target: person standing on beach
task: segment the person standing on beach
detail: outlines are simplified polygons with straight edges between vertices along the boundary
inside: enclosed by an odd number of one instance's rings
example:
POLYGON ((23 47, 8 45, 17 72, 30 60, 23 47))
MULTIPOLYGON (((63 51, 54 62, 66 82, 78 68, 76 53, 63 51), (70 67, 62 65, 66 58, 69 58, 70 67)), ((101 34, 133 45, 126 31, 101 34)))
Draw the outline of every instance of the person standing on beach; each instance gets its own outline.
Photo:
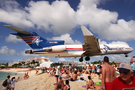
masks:
POLYGON ((125 63, 121 63, 118 69, 120 74, 120 76, 113 80, 110 86, 109 90, 135 90, 135 77, 133 77, 134 72, 133 71, 130 65, 131 64, 125 63))
POLYGON ((102 67, 100 63, 98 66, 97 64, 96 70, 97 68, 96 74, 97 72, 98 78, 99 80, 102 73, 102 67))
POLYGON ((116 77, 116 73, 114 69, 110 64, 109 66, 109 58, 106 56, 105 56, 103 61, 104 63, 103 67, 102 68, 102 90, 104 85, 105 85, 105 90, 109 90, 109 87, 111 83, 116 77))
POLYGON ((89 76, 91 76, 91 72, 92 68, 90 64, 89 63, 88 70, 89 76))
POLYGON ((14 90, 15 86, 15 82, 17 82, 18 81, 20 77, 18 77, 17 81, 14 76, 11 80, 10 88, 12 88, 9 90, 14 90))
POLYGON ((134 73, 133 77, 134 75, 135 77, 135 64, 133 62, 135 62, 135 61, 133 61, 133 57, 132 55, 130 63, 133 71, 134 73))
POLYGON ((10 86, 11 80, 10 79, 10 75, 8 75, 7 78, 7 86, 2 88, 4 89, 2 90, 8 90, 9 89, 10 90, 10 86))
POLYGON ((92 66, 92 71, 91 71, 93 76, 95 76, 95 68, 96 68, 94 64, 92 66))
POLYGON ((60 66, 57 66, 55 75, 56 79, 56 83, 58 83, 58 79, 60 72, 60 66))

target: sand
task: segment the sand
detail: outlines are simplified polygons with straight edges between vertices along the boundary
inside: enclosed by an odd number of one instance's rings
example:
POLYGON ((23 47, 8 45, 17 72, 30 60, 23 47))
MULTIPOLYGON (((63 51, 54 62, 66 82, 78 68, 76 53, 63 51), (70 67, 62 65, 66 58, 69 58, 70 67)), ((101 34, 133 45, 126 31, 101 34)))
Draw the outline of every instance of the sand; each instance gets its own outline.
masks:
MULTIPOLYGON (((52 84, 56 83, 56 78, 54 76, 52 77, 53 76, 49 77, 51 76, 47 73, 41 73, 40 71, 38 75, 34 74, 36 73, 36 71, 32 71, 32 72, 28 74, 30 75, 29 79, 25 80, 18 81, 16 84, 15 89, 16 90, 53 90, 55 89, 55 85, 52 84)), ((82 85, 86 85, 86 81, 79 81, 75 82, 70 82, 70 84, 71 90, 85 90, 85 88, 82 88, 82 85)), ((102 81, 100 80, 99 80, 97 76, 96 77, 92 77, 92 78, 94 82, 98 81, 102 81)), ((87 76, 86 78, 87 75, 83 75, 85 76, 85 80, 87 80, 87 76)), ((65 80, 64 78, 63 80, 65 80)))
MULTIPOLYGON (((17 76, 15 77, 20 77, 20 80, 19 78, 18 82, 15 83, 15 90, 53 90, 55 89, 55 85, 52 84, 56 83, 56 78, 53 76, 49 77, 51 76, 47 73, 41 73, 40 69, 37 75, 35 70, 31 70, 33 71, 29 72, 29 78, 25 80, 24 81, 23 76, 17 76)), ((76 82, 72 82, 68 83, 70 84, 70 86, 71 89, 69 90, 87 90, 84 88, 82 88, 82 85, 86 85, 86 81, 77 81, 76 82)), ((94 78, 93 76, 92 79, 94 82, 99 81, 101 82, 101 80, 99 80, 97 74, 94 78)), ((88 74, 82 74, 84 75, 84 79, 87 80, 87 78, 88 74)), ((63 80, 65 80, 64 78, 63 80)))

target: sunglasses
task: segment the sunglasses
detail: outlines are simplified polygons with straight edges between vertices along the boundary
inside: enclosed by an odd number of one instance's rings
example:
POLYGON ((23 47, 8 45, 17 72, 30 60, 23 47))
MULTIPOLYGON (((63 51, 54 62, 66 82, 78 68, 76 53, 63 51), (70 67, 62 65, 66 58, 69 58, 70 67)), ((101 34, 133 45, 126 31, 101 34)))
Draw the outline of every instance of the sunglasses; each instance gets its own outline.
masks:
POLYGON ((128 75, 130 71, 126 72, 121 70, 119 70, 120 75, 122 73, 126 75, 128 75))

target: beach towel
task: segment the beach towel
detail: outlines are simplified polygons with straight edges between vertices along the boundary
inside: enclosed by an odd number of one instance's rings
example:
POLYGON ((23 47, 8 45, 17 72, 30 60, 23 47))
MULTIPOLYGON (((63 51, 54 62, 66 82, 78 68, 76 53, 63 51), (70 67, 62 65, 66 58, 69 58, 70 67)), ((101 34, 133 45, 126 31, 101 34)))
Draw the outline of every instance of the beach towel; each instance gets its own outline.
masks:
MULTIPOLYGON (((99 86, 95 84, 94 83, 94 87, 97 88, 101 88, 101 86, 99 86)), ((82 88, 86 88, 86 85, 82 85, 82 88)), ((104 85, 103 87, 105 87, 104 85)))

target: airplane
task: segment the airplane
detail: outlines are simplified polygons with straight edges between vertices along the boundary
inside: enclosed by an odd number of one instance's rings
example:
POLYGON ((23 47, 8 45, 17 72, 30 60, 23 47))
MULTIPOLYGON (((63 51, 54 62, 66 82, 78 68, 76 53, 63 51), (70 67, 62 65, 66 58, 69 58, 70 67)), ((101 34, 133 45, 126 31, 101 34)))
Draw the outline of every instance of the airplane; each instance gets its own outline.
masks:
POLYGON ((27 50, 24 52, 27 54, 36 54, 48 56, 59 57, 80 57, 79 61, 81 62, 83 61, 83 57, 85 57, 85 60, 88 61, 90 60, 90 57, 100 55, 117 54, 125 54, 125 57, 128 57, 128 53, 132 52, 133 50, 133 48, 128 45, 116 44, 99 44, 98 39, 98 38, 89 31, 86 27, 82 26, 81 25, 81 29, 83 33, 84 37, 84 42, 86 42, 82 45, 64 45, 64 40, 49 40, 45 39, 37 34, 36 32, 28 32, 10 25, 5 25, 5 27, 9 28, 17 32, 18 33, 11 33, 12 35, 16 35, 18 39, 22 39, 33 49, 27 50))

